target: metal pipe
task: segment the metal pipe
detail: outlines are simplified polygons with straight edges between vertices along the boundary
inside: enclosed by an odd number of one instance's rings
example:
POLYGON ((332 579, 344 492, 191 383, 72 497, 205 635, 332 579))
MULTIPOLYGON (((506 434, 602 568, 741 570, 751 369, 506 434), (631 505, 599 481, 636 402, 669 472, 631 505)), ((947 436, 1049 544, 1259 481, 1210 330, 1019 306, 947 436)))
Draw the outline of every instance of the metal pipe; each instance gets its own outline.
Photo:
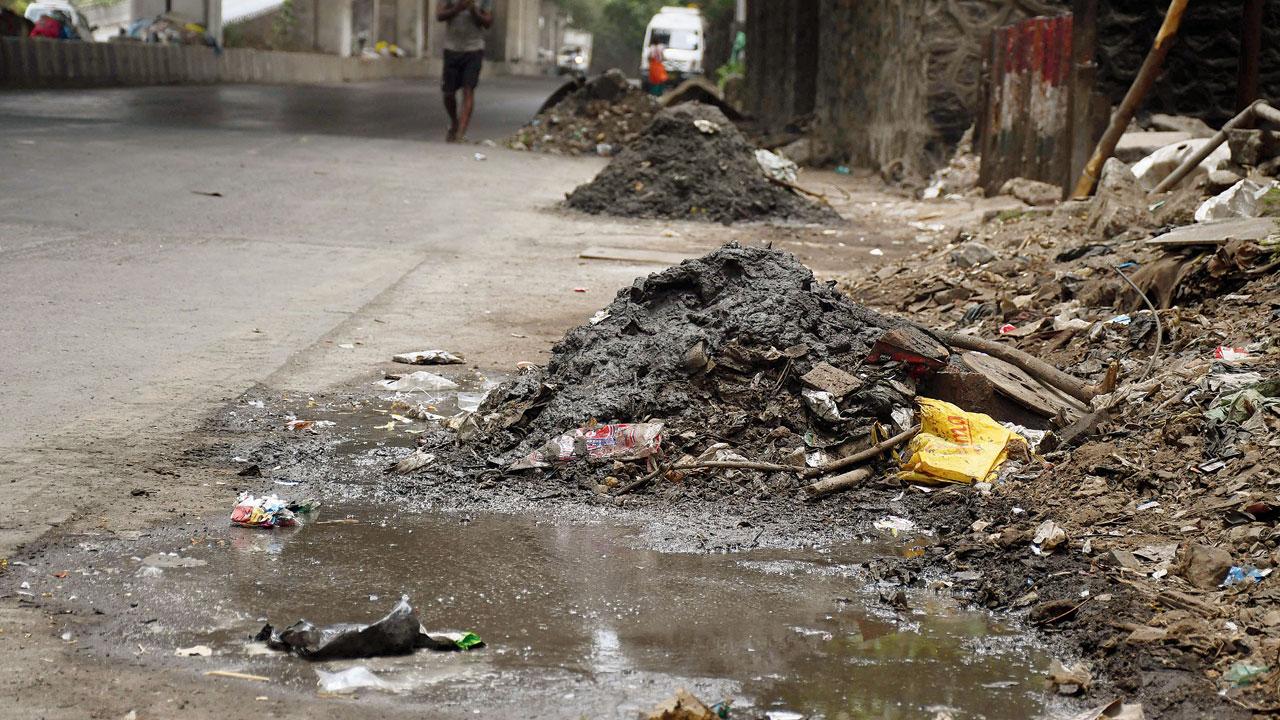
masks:
POLYGON ((1073 198, 1086 198, 1092 193, 1105 161, 1111 157, 1120 139, 1157 77, 1161 66, 1177 34, 1188 0, 1172 0, 1155 40, 1136 77, 1085 167, 1072 193, 1073 198))
POLYGON ((1257 101, 1252 106, 1255 112, 1261 118, 1270 122, 1280 124, 1280 111, 1263 101, 1257 101))
POLYGON ((1194 168, 1227 140, 1229 131, 1251 123, 1256 115, 1269 119, 1280 117, 1280 113, 1263 101, 1259 100, 1247 107, 1230 120, 1195 153, 1186 159, 1169 175, 1164 178, 1151 192, 1151 194, 1166 192, 1191 173, 1194 168))

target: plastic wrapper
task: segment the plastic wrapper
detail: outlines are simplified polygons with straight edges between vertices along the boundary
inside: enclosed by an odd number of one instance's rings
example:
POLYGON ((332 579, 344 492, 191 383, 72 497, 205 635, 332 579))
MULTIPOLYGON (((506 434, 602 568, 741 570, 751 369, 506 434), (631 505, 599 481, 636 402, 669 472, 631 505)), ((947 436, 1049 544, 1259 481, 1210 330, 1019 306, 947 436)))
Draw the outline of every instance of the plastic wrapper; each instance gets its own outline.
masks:
POLYGON ((380 381, 380 385, 386 389, 401 392, 422 392, 426 393, 443 390, 450 390, 458 388, 458 384, 442 376, 425 371, 417 371, 403 376, 396 380, 389 379, 380 381))
POLYGON ((313 500, 295 501, 286 501, 273 494, 260 497, 256 497, 250 493, 243 493, 239 497, 229 519, 235 526, 261 528, 289 527, 301 524, 298 515, 310 512, 318 505, 313 500))
POLYGON ((1000 467, 1007 458, 1009 446, 1015 443, 1026 444, 1024 439, 985 414, 967 412, 947 402, 919 397, 921 432, 909 442, 903 455, 900 475, 904 480, 927 483, 970 483, 994 480, 1000 467))
POLYGON ((464 358, 444 350, 425 350, 393 355, 393 362, 416 365, 434 365, 463 364, 464 358))
POLYGON ((649 423, 617 424, 605 425, 592 428, 581 428, 552 439, 541 447, 511 466, 512 470, 548 467, 554 463, 565 463, 584 458, 641 459, 659 454, 663 422, 649 423))
POLYGON ((303 618, 279 633, 269 624, 262 628, 255 639, 266 642, 269 648, 289 652, 305 659, 318 661, 363 658, 409 654, 420 648, 439 650, 468 650, 483 646, 483 641, 473 632, 426 632, 421 625, 417 611, 410 603, 408 596, 403 596, 394 608, 383 618, 371 624, 337 624, 326 626, 317 626, 303 618))

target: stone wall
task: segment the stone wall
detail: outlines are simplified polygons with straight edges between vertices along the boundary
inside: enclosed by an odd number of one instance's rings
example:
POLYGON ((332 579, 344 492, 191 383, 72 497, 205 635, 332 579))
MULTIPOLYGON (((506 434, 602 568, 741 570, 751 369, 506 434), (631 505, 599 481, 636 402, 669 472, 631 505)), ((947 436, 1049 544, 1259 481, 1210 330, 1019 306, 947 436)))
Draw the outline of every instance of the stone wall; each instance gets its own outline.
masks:
MULTIPOLYGON (((1212 0, 1208 2, 1190 2, 1178 38, 1167 59, 1163 73, 1143 106, 1142 111, 1197 115, 1216 127, 1235 114, 1237 75, 1242 2, 1238 0, 1212 0)), ((1098 43, 1099 89, 1117 103, 1122 99, 1144 59, 1161 22, 1168 3, 1155 0, 1106 0, 1100 3, 1098 43)), ((1264 5, 1260 93, 1265 98, 1280 103, 1280 2, 1269 0, 1264 5)))

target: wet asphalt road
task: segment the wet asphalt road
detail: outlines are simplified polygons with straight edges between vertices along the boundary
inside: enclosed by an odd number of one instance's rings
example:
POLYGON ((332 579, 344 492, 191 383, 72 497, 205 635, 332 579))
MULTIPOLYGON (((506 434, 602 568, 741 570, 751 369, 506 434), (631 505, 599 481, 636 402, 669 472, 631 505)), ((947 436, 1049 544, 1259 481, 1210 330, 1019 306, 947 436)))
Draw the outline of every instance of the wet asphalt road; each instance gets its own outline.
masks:
MULTIPOLYGON (((436 79, 336 85, 227 85, 135 87, 87 91, 14 92, 0 93, 0 134, 11 141, 36 128, 86 127, 110 134, 125 126, 137 129, 170 130, 239 130, 286 134, 317 134, 347 136, 352 138, 415 141, 442 141, 448 124, 436 79)), ((499 77, 483 79, 477 95, 477 110, 469 135, 471 140, 498 139, 526 123, 560 79, 499 77)))

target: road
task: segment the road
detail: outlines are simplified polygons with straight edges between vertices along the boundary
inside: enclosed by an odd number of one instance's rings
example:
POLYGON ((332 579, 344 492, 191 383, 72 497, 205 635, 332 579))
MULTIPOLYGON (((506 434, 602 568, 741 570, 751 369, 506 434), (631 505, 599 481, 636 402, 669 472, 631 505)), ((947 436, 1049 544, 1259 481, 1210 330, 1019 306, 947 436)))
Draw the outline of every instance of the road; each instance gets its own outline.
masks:
MULTIPOLYGON (((0 309, 0 390, 6 419, 0 426, 0 483, 5 488, 6 512, 0 515, 0 559, 12 557, 57 527, 63 543, 98 533, 184 525, 225 511, 225 490, 184 469, 184 454, 212 412, 249 390, 318 392, 377 377, 393 352, 440 347, 460 352, 485 373, 508 373, 519 360, 541 361, 566 329, 585 320, 651 265, 578 259, 587 246, 609 246, 695 255, 729 240, 775 243, 817 266, 839 267, 856 244, 882 244, 865 226, 838 230, 734 228, 689 223, 620 221, 567 214, 556 206, 565 192, 595 175, 605 160, 520 153, 486 145, 446 145, 438 94, 429 83, 400 81, 325 87, 210 86, 0 94, 0 309), (153 493, 141 507, 130 491, 145 485, 153 493)), ((5 601, 0 614, 0 699, 44 717, 83 717, 84 704, 126 713, 133 693, 152 695, 157 684, 186 681, 145 668, 117 672, 63 644, 46 616, 5 601)), ((529 118, 556 83, 545 79, 494 78, 481 85, 472 139, 499 139, 529 118)), ((238 693, 201 686, 183 717, 221 717, 238 693)), ((846 208, 893 206, 894 198, 850 185, 840 188, 846 208)), ((827 172, 818 176, 827 184, 849 182, 827 172)))
MULTIPOLYGON (((317 88, 256 86, 121 89, 81 92, 29 92, 0 94, 0 285, 8 290, 0 314, 0 382, 7 412, 0 433, 0 471, 17 511, 0 525, 0 557, 85 503, 112 498, 112 468, 185 432, 218 403, 258 383, 317 389, 368 372, 391 353, 425 345, 466 348, 472 359, 492 370, 543 357, 549 342, 593 312, 638 271, 621 264, 579 264, 579 249, 613 233, 637 243, 658 239, 659 228, 567 218, 554 207, 565 192, 594 175, 603 161, 528 155, 491 147, 442 143, 444 116, 435 89, 423 83, 392 82, 317 88)), ((553 86, 549 80, 503 79, 488 81, 480 91, 474 138, 499 137, 527 120, 553 86)))

